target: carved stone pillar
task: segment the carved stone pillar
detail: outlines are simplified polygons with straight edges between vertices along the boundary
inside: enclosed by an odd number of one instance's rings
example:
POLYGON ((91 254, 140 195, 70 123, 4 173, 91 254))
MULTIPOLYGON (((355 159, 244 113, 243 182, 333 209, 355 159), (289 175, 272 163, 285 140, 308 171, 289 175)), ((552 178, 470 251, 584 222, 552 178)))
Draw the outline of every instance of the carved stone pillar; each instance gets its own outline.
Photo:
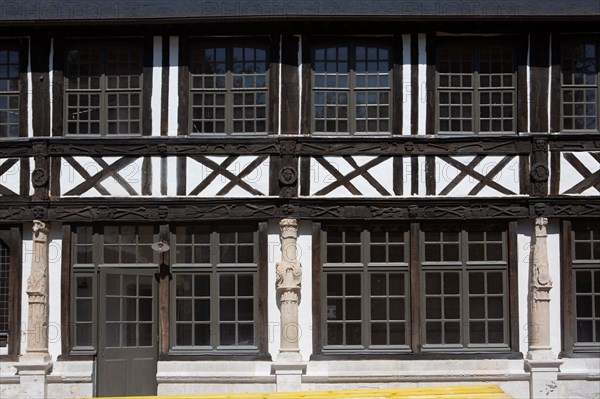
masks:
POLYGON ((302 362, 298 343, 300 336, 298 320, 298 313, 301 289, 302 269, 301 265, 297 258, 297 247, 298 225, 296 219, 283 219, 280 223, 281 233, 282 257, 276 266, 276 279, 277 293, 280 300, 281 320, 280 331, 280 351, 273 368, 277 377, 277 391, 301 391, 301 376, 307 365, 302 362))
POLYGON ((535 239, 532 254, 530 281, 530 289, 529 324, 530 328, 529 339, 529 350, 526 361, 527 367, 531 373, 530 390, 530 397, 535 398, 539 397, 556 398, 558 394, 557 375, 562 361, 558 360, 552 349, 550 339, 550 292, 553 283, 549 273, 547 242, 547 229, 548 219, 542 216, 535 218, 535 239))
POLYGON ((45 223, 35 219, 33 226, 33 247, 31 273, 27 283, 28 305, 27 344, 26 354, 22 356, 19 363, 15 366, 20 377, 20 389, 22 397, 46 398, 46 375, 52 370, 52 365, 48 351, 48 272, 49 268, 48 247, 48 229, 45 223))

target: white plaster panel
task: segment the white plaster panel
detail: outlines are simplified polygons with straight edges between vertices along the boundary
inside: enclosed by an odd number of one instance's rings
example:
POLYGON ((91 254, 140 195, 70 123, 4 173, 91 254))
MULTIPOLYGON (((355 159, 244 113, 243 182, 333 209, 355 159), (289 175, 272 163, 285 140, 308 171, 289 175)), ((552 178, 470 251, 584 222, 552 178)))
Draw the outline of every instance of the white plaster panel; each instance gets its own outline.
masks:
POLYGON ((427 51, 426 47, 427 43, 426 38, 426 34, 420 33, 418 36, 418 88, 419 92, 418 117, 418 135, 426 135, 427 104, 427 51))
POLYGON ((152 187, 151 194, 154 196, 161 196, 161 166, 164 158, 158 157, 151 157, 152 175, 152 187))
MULTIPOLYGON (((51 38, 50 42, 49 61, 49 71, 48 78, 49 84, 48 97, 49 115, 53 115, 53 87, 54 83, 53 81, 54 73, 53 75, 54 69, 54 63, 53 65, 54 57, 54 38, 51 38)), ((49 123, 50 131, 52 131, 53 123, 53 117, 49 117, 49 123)))
POLYGON ((166 157, 167 167, 167 196, 177 196, 177 172, 178 174, 177 167, 177 157, 166 157))
MULTIPOLYGON (((275 277, 276 263, 281 259, 281 246, 279 220, 269 220, 267 228, 268 234, 268 313, 267 317, 268 321, 268 346, 271 357, 275 360, 280 348, 280 311, 276 299, 276 275, 275 277)), ((303 272, 303 283, 306 277, 303 272)))
POLYGON ((550 219, 547 228, 547 235, 548 261, 549 273, 553 283, 550 292, 550 343, 553 351, 556 356, 561 352, 562 345, 561 344, 561 283, 560 262, 561 258, 560 254, 561 250, 560 227, 560 222, 556 219, 550 219))
POLYGON ((415 172, 419 174, 418 183, 419 181, 418 188, 418 192, 414 195, 417 196, 425 196, 427 191, 426 190, 426 176, 425 169, 426 157, 424 156, 419 156, 418 159, 418 171, 415 172))
POLYGON ((411 121, 410 114, 411 116, 412 98, 411 93, 412 89, 411 82, 411 42, 409 33, 402 35, 403 57, 402 80, 403 84, 402 88, 403 96, 402 100, 403 104, 402 133, 404 135, 411 135, 411 121))
MULTIPOLYGON (((561 173, 560 180, 559 192, 561 195, 583 180, 584 178, 564 157, 564 153, 561 153, 560 164, 560 169, 561 173)), ((584 152, 576 152, 571 154, 575 155, 580 162, 592 173, 597 173, 600 169, 600 162, 594 159, 590 153, 584 152)), ((582 192, 582 195, 596 195, 600 194, 600 191, 592 187, 591 187, 582 192)))
MULTIPOLYGON (((190 158, 186 158, 186 186, 188 195, 203 181, 213 173, 212 169, 190 158)), ((269 191, 269 158, 266 159, 242 179, 246 183, 266 196, 269 191)), ((216 196, 218 192, 230 183, 230 179, 224 175, 219 175, 211 182, 212 183, 197 195, 201 197, 212 197, 216 196)), ((255 156, 240 156, 226 168, 228 171, 237 176, 250 164, 258 158, 255 156)), ((246 197, 255 195, 236 185, 224 197, 246 197)), ((218 164, 222 164, 228 157, 224 156, 207 156, 207 158, 218 164)))
POLYGON ((152 136, 160 136, 161 116, 161 102, 162 80, 162 36, 155 36, 153 39, 153 58, 152 81, 151 107, 152 113, 152 136))
POLYGON ((524 354, 528 353, 529 333, 528 303, 529 287, 529 275, 531 252, 531 245, 533 234, 533 223, 530 219, 518 221, 517 230, 518 260, 518 304, 519 324, 517 327, 519 330, 519 346, 517 350, 524 354))
MULTIPOLYGON (((30 173, 35 170, 35 161, 34 157, 30 157, 29 160, 29 167, 30 173)), ((34 193, 35 190, 31 182, 29 184, 29 195, 33 197, 34 193)), ((31 178, 27 179, 30 181, 31 180, 31 178)))
MULTIPOLYGON (((493 177, 492 180, 502 186, 515 193, 515 195, 519 193, 519 157, 513 157, 504 168, 493 177)), ((439 158, 436 158, 436 194, 439 194, 462 172, 439 158)), ((468 196, 471 190, 477 186, 480 182, 476 179, 470 176, 465 176, 458 185, 451 190, 447 195, 452 196, 468 196)), ((486 156, 473 170, 478 173, 485 176, 503 160, 504 156, 486 156)), ((502 196, 506 195, 493 188, 486 185, 477 195, 481 197, 486 196, 502 196)), ((471 155, 452 156, 454 160, 458 161, 464 165, 468 165, 476 156, 471 155)))
MULTIPOLYGON (((17 162, 7 170, 4 174, 0 175, 0 185, 1 185, 12 191, 16 194, 20 194, 20 183, 21 165, 21 161, 17 159, 17 162)), ((11 159, 0 159, 0 167, 6 162, 13 160, 11 159)))
MULTIPOLYGON (((141 194, 142 178, 142 170, 143 158, 140 157, 133 162, 116 172, 139 194, 141 194)), ((61 191, 61 195, 63 195, 86 180, 66 161, 62 160, 60 181, 61 191)), ((112 177, 108 177, 99 183, 114 197, 127 197, 131 195, 112 177)), ((73 157, 86 171, 91 177, 98 173, 104 169, 97 162, 90 157, 73 157)), ((101 195, 94 187, 79 196, 84 197, 95 197, 101 195)), ((109 166, 121 158, 119 157, 112 157, 108 156, 102 158, 109 166)))
POLYGON ((418 176, 418 169, 413 172, 411 157, 402 157, 403 171, 402 181, 403 189, 403 196, 406 197, 411 196, 412 182, 412 177, 415 172, 418 176))
POLYGON ((178 94, 179 82, 179 38, 176 36, 171 36, 169 40, 170 49, 169 56, 169 72, 168 95, 168 136, 177 136, 178 132, 178 114, 179 98, 178 94))
MULTIPOLYGON (((322 189, 337 181, 337 180, 332 174, 313 158, 311 158, 310 176, 310 195, 313 195, 322 189)), ((373 177, 392 195, 393 193, 393 158, 391 157, 369 169, 369 173, 373 177)), ((382 196, 363 176, 359 175, 352 179, 351 183, 361 192, 363 196, 372 197, 380 197, 382 196)), ((356 170, 342 157, 333 156, 324 158, 329 163, 344 176, 356 170)), ((354 196, 349 190, 342 186, 336 188, 326 195, 329 197, 343 197, 354 196)), ((351 158, 360 166, 361 166, 376 158, 375 156, 355 156, 351 158)))
POLYGON ((49 298, 48 296, 49 308, 48 341, 48 347, 49 353, 55 361, 62 351, 61 344, 61 274, 62 252, 62 225, 59 223, 50 223, 49 244, 49 250, 48 254, 49 264, 49 298))
MULTIPOLYGON (((33 95, 28 95, 27 100, 27 108, 28 112, 27 119, 28 120, 27 127, 27 137, 33 137, 33 117, 32 113, 33 105, 33 95)), ((32 94, 32 77, 31 58, 32 60, 31 53, 31 38, 30 36, 28 41, 29 45, 28 52, 27 81, 27 85, 29 93, 32 94)))
POLYGON ((22 238, 23 242, 22 251, 22 275, 21 288, 22 286, 21 295, 21 334, 22 338, 21 343, 21 354, 25 354, 27 346, 28 306, 28 296, 26 292, 27 281, 31 273, 31 267, 33 252, 32 229, 32 223, 26 223, 23 225, 22 238))

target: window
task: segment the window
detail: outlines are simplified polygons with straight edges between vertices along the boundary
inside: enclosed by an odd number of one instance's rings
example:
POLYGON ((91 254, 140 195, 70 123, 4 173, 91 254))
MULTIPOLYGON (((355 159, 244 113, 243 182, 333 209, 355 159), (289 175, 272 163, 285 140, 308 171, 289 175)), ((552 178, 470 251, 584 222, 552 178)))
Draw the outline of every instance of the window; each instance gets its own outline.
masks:
POLYGON ((579 40, 577 41, 567 41, 562 48, 561 71, 562 87, 561 91, 562 105, 562 130, 567 131, 598 131, 598 87, 598 40, 579 40))
POLYGON ((258 233, 256 226, 238 227, 234 229, 221 228, 215 229, 199 226, 176 226, 175 231, 175 245, 173 270, 175 294, 171 296, 171 339, 174 352, 190 350, 209 352, 213 351, 257 352, 259 335, 256 329, 259 325, 258 306, 258 233))
POLYGON ((372 133, 379 134, 391 132, 391 122, 392 52, 390 46, 371 44, 356 44, 354 45, 324 45, 313 48, 312 53, 313 61, 312 82, 313 132, 333 134, 341 133, 348 134, 372 133))
MULTIPOLYGON (((72 307, 72 330, 71 341, 75 352, 95 351, 96 345, 98 273, 101 267, 139 267, 150 266, 155 267, 154 256, 151 246, 156 240, 153 226, 118 225, 101 226, 94 228, 88 225, 73 226, 72 234, 73 251, 71 309, 72 307)), ((110 290, 111 284, 107 284, 110 290)))
POLYGON ((268 110, 269 58, 267 47, 259 45, 244 45, 234 46, 218 45, 192 46, 190 53, 190 110, 190 133, 214 134, 267 133, 268 110))
POLYGON ((437 226, 425 226, 421 234, 422 245, 421 290, 421 309, 422 327, 421 336, 424 351, 429 350, 477 349, 483 347, 487 349, 507 349, 509 344, 508 293, 508 272, 506 232, 496 226, 470 226, 466 228, 435 225, 437 226))
POLYGON ((141 123, 142 107, 142 47, 126 43, 103 45, 81 45, 68 48, 65 70, 65 134, 82 135, 140 135, 142 131, 141 123))
POLYGON ((437 50, 437 100, 438 132, 443 133, 497 133, 516 132, 516 111, 517 101, 516 86, 516 55, 512 46, 498 42, 494 43, 471 44, 452 41, 440 45, 437 50))
MULTIPOLYGON (((504 353, 511 352, 511 343, 517 339, 510 326, 519 324, 510 310, 516 306, 516 284, 509 285, 509 281, 516 281, 516 268, 509 269, 508 252, 508 231, 505 225, 479 223, 466 225, 452 224, 420 225, 416 223, 410 228, 400 225, 387 224, 362 227, 350 225, 325 225, 321 231, 321 248, 313 256, 320 259, 320 269, 314 272, 316 290, 313 294, 321 310, 314 322, 323 326, 314 352, 346 354, 356 352, 372 354, 387 353, 504 353)), ((510 245, 516 245, 516 234, 510 245)))
POLYGON ((19 122, 20 84, 20 72, 19 51, 15 48, 0 47, 0 138, 19 137, 19 122))
POLYGON ((570 328, 573 332, 573 351, 580 352, 600 351, 600 228, 595 225, 579 223, 581 224, 574 224, 571 233, 572 264, 570 273, 572 281, 566 284, 571 290, 572 306, 570 310, 572 321, 570 328))
POLYGON ((323 266, 323 281, 325 302, 323 320, 325 320, 325 350, 365 349, 374 351, 395 349, 401 351, 408 351, 409 339, 409 314, 408 237, 408 231, 402 228, 389 226, 380 226, 365 230, 352 226, 329 226, 324 233, 325 239, 325 262, 323 266))
POLYGON ((9 248, 0 240, 0 346, 4 347, 7 345, 9 326, 9 248))

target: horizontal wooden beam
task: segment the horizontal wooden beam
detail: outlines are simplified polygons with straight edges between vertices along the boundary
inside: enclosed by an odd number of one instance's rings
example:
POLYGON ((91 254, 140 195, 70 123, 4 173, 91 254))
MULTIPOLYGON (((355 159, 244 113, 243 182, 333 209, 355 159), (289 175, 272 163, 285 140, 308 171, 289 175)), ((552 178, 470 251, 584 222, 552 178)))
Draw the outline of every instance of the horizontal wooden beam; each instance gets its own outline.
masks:
POLYGON ((35 219, 68 223, 81 222, 145 222, 149 223, 232 220, 263 220, 290 217, 308 220, 369 220, 406 222, 421 220, 513 220, 534 218, 541 215, 554 218, 587 218, 600 217, 600 196, 590 197, 557 197, 535 198, 518 197, 500 198, 432 198, 376 199, 371 198, 339 199, 309 198, 289 199, 267 198, 237 199, 157 198, 108 199, 102 198, 76 198, 51 201, 4 201, 0 211, 0 223, 9 224, 17 222, 27 222, 35 219))

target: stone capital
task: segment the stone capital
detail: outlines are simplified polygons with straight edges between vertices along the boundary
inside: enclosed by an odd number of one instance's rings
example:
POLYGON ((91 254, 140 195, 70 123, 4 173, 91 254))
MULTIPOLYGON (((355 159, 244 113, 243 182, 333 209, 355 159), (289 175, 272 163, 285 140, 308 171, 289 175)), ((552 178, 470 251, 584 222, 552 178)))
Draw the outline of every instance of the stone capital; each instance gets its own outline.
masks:
POLYGON ((283 239, 288 238, 296 238, 297 236, 298 228, 298 224, 296 219, 291 219, 288 218, 280 220, 280 224, 281 232, 281 236, 283 239))
POLYGON ((36 242, 42 243, 46 243, 48 239, 48 235, 49 231, 47 224, 39 220, 34 220, 33 223, 33 241, 36 242))

